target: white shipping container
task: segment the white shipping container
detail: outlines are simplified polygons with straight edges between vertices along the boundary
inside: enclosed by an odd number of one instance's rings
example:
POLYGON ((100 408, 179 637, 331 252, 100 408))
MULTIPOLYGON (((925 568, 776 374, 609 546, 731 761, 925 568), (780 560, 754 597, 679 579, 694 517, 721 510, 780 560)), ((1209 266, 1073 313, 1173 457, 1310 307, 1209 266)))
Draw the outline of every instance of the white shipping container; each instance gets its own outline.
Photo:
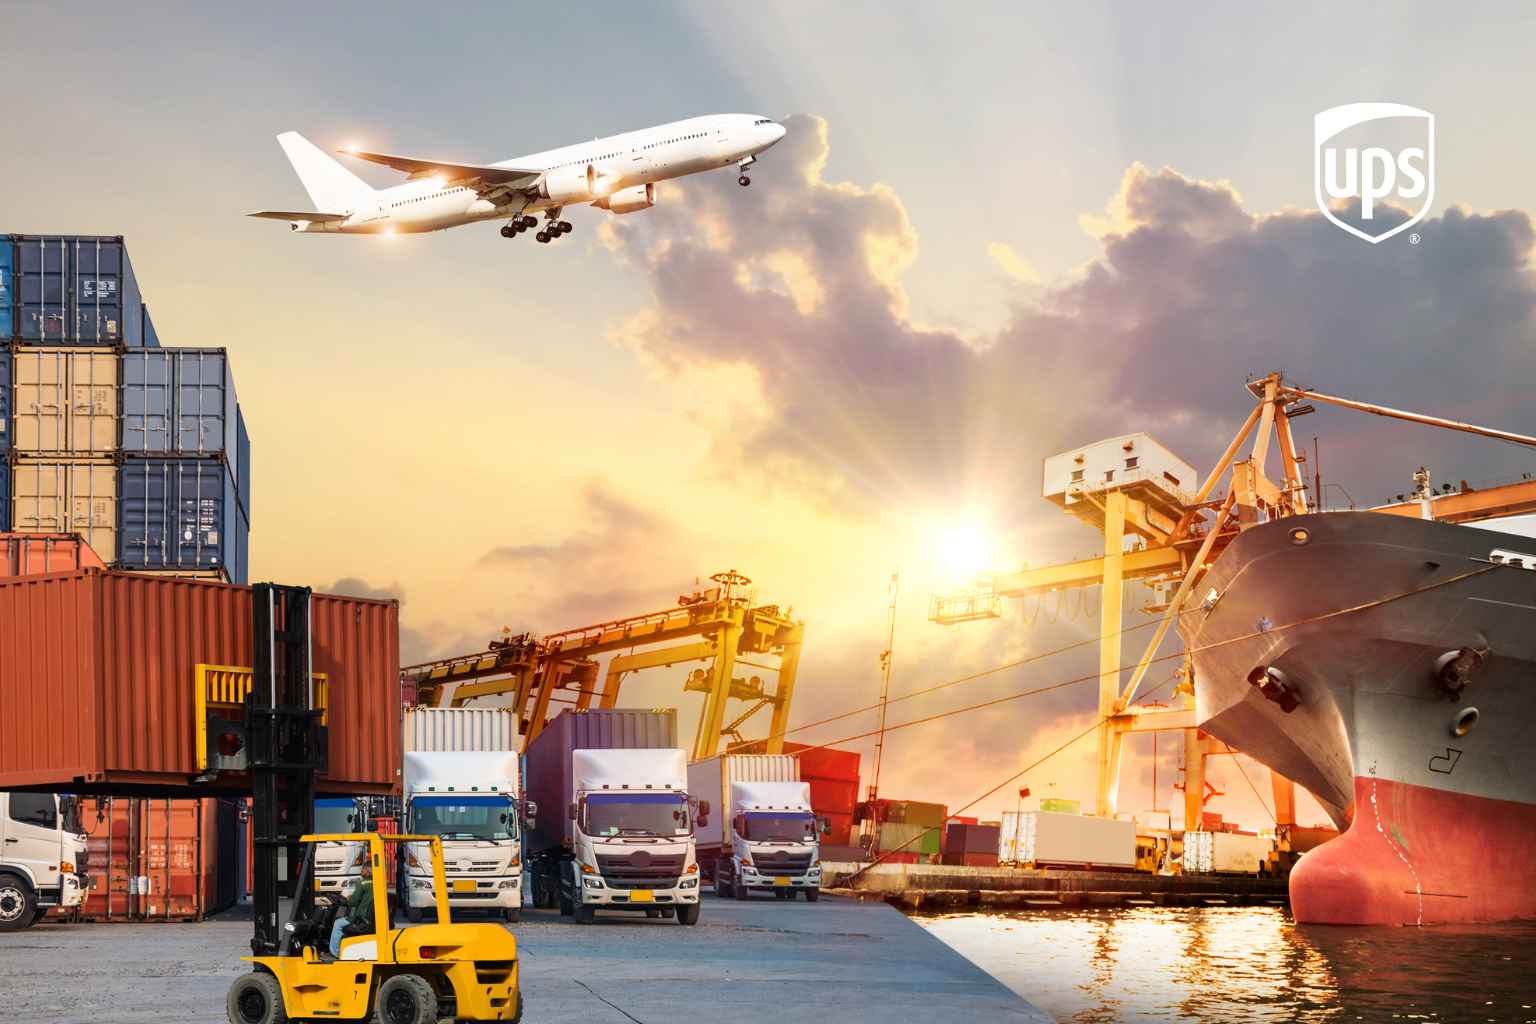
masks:
POLYGON ((999 834, 998 861, 1024 865, 1089 867, 1134 867, 1136 860, 1136 822, 1042 811, 1021 812, 1005 812, 999 834))
POLYGON ((1071 504, 1082 491, 1098 491, 1140 482, 1155 486, 1174 498, 1189 498, 1198 490, 1198 475, 1195 468, 1175 455, 1145 432, 1104 440, 1046 458, 1043 467, 1043 496, 1059 504, 1071 504))
POLYGON ((16 532, 80 533, 103 562, 112 563, 118 557, 118 468, 113 461, 105 459, 25 459, 11 465, 11 529, 16 532))
POLYGON ((407 708, 404 713, 405 718, 402 733, 405 751, 423 751, 486 752, 515 751, 517 736, 515 719, 511 710, 494 708, 407 708))
POLYGON ((734 782, 798 782, 799 759, 792 755, 718 755, 688 764, 688 796, 711 804, 706 824, 696 827, 696 841, 699 846, 729 845, 730 801, 730 785, 734 782))
POLYGON ((1186 872, 1201 873, 1257 874, 1274 849, 1274 838, 1262 836, 1250 836, 1219 832, 1185 832, 1183 842, 1183 867, 1186 872))
POLYGON ((50 349, 18 347, 13 354, 13 447, 17 452, 59 455, 84 455, 114 452, 120 447, 118 434, 121 409, 120 357, 110 350, 84 349, 50 349))

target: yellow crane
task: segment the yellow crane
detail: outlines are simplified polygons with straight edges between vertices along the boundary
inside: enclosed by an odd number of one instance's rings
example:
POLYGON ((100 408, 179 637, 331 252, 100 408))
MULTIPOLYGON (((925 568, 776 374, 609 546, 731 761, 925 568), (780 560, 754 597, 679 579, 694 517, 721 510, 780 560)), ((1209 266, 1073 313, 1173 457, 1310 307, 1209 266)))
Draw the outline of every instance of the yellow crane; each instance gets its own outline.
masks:
POLYGON ((714 756, 724 735, 741 740, 740 726, 760 709, 772 708, 767 753, 781 754, 805 627, 776 605, 758 605, 749 578, 732 570, 709 577, 717 585, 680 597, 676 607, 541 636, 523 634, 492 642, 488 650, 402 668, 402 680, 415 680, 420 704, 440 704, 450 683, 458 683, 448 700, 455 707, 477 697, 508 695, 526 745, 554 716, 550 709, 557 705, 584 709, 616 707, 624 676, 636 671, 703 661, 710 665, 690 672, 683 689, 706 694, 693 746, 692 760, 714 756), (758 675, 737 677, 738 665, 775 675, 773 686, 758 675), (744 701, 746 709, 730 720, 725 719, 728 700, 744 701), (605 668, 597 658, 610 654, 605 668), (773 658, 774 665, 750 658, 773 658))

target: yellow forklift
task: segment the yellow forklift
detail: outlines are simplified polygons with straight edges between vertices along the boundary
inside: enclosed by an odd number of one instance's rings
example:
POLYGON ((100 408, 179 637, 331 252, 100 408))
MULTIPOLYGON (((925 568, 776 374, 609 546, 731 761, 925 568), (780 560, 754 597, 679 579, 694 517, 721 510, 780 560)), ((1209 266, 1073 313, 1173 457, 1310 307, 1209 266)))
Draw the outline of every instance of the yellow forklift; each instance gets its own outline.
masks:
POLYGON ((443 1016, 460 1021, 520 1021, 522 1012, 515 939, 500 925, 451 923, 440 836, 314 834, 315 777, 328 771, 328 734, 316 696, 311 662, 309 589, 257 583, 253 588, 253 676, 237 718, 208 712, 209 779, 221 770, 249 771, 252 784, 252 890, 254 934, 251 944, 253 971, 234 981, 226 1001, 230 1024, 285 1024, 289 1021, 364 1020, 376 1014, 381 1024, 436 1024, 443 1016), (387 881, 386 843, 392 844, 395 870, 403 872, 402 842, 430 843, 438 924, 394 929, 394 899, 387 881), (318 890, 313 863, 318 842, 367 842, 373 879, 371 904, 349 914, 339 892, 318 890), (333 928, 341 915, 349 918, 335 956, 330 953, 333 928), (232 754, 215 750, 214 738, 231 734, 240 741, 232 754))
POLYGON ((255 964, 254 971, 236 980, 228 994, 227 1007, 230 1024, 279 1024, 291 1020, 363 1020, 375 1012, 381 1024, 435 1024, 443 1016, 458 1021, 520 1021, 522 1012, 515 938, 499 923, 451 923, 440 836, 388 835, 388 843, 430 842, 437 923, 393 929, 394 897, 384 879, 385 837, 376 834, 306 835, 300 838, 304 851, 298 877, 300 897, 293 899, 277 954, 243 957, 255 964), (313 870, 315 843, 356 840, 367 841, 375 880, 371 910, 358 908, 366 925, 344 929, 338 958, 329 953, 332 928, 347 907, 340 893, 314 891, 313 870))

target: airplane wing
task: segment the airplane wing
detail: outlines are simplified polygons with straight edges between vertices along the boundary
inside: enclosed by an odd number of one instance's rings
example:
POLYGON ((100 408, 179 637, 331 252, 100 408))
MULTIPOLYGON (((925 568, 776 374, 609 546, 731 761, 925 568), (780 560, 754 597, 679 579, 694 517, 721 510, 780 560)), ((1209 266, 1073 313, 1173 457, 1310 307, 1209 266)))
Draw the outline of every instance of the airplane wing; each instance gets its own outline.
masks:
POLYGON ((325 222, 346 220, 351 214, 340 214, 309 212, 262 211, 248 214, 248 216, 289 221, 325 222))
POLYGON ((537 169, 527 169, 433 161, 354 150, 341 150, 343 154, 394 168, 408 173, 412 179, 432 175, 439 172, 451 180, 468 180, 479 179, 487 184, 508 185, 515 187, 526 187, 533 184, 544 171, 537 169))

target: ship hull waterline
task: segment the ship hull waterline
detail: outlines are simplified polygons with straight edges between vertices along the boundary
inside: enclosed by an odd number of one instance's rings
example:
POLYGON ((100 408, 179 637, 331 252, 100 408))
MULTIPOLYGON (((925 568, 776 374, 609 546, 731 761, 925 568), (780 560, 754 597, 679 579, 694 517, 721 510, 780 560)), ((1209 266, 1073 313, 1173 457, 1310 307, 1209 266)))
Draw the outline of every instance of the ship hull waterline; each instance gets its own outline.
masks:
POLYGON ((1312 792, 1345 834, 1303 856, 1290 875, 1292 911, 1298 923, 1419 925, 1536 918, 1536 593, 1536 571, 1494 561, 1525 553, 1536 568, 1536 539, 1443 523, 1365 512, 1302 515, 1255 526, 1233 539, 1181 611, 1179 628, 1195 666, 1196 718, 1202 728, 1312 792), (1462 650, 1489 651, 1458 695, 1438 677, 1445 659, 1462 650))

